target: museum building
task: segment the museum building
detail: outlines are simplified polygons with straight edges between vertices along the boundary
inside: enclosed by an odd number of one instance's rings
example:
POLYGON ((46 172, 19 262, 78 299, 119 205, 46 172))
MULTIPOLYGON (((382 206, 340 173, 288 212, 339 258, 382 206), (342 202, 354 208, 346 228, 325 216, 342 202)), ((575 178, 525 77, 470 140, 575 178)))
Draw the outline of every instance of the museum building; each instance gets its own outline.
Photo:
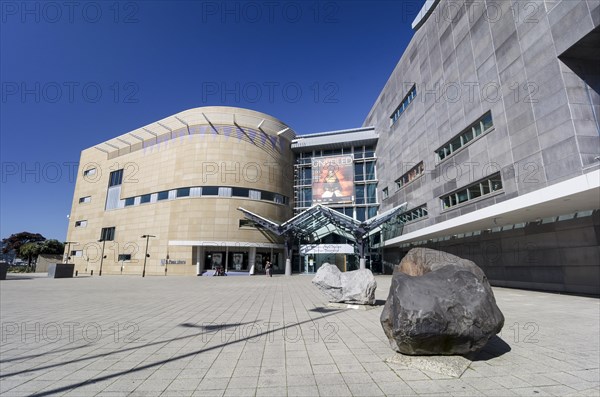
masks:
POLYGON ((416 32, 360 128, 299 135, 284 123, 268 115, 251 110, 225 107, 206 107, 187 110, 82 151, 70 220, 68 254, 79 272, 131 273, 172 274, 197 275, 221 266, 232 272, 260 272, 267 260, 275 264, 275 272, 313 273, 325 260, 347 271, 363 266, 388 274, 412 246, 435 247, 473 260, 482 267, 493 285, 581 293, 600 294, 600 149, 599 7, 597 2, 547 1, 535 3, 534 16, 515 12, 520 3, 501 1, 482 7, 479 2, 427 1, 412 26, 416 32))

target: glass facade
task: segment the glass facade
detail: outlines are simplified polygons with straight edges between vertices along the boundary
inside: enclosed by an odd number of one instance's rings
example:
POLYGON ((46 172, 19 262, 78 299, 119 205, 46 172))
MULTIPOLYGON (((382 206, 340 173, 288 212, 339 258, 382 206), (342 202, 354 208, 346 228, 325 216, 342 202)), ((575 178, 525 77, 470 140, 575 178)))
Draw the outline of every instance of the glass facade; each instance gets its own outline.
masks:
POLYGON ((353 202, 341 206, 332 204, 331 208, 359 220, 365 220, 378 215, 379 201, 377 195, 377 181, 375 147, 369 145, 365 146, 359 145, 333 149, 307 149, 296 154, 294 189, 295 195, 294 210, 296 214, 312 206, 312 172, 311 163, 313 158, 336 155, 351 155, 354 159, 354 191, 353 202))

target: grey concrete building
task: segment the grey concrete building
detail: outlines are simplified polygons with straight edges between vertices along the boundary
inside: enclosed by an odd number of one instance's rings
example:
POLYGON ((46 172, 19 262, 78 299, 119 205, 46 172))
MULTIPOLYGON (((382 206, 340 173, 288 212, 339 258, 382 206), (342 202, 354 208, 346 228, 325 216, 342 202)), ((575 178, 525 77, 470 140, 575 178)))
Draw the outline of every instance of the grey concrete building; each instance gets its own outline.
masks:
POLYGON ((413 25, 414 36, 365 120, 363 126, 375 126, 379 136, 377 148, 380 210, 384 211, 405 202, 409 205, 402 234, 384 231, 384 261, 390 270, 411 246, 425 245, 449 250, 477 261, 495 285, 600 294, 600 245, 599 185, 600 145, 598 117, 600 113, 600 79, 598 65, 600 61, 600 1, 427 1, 413 25))

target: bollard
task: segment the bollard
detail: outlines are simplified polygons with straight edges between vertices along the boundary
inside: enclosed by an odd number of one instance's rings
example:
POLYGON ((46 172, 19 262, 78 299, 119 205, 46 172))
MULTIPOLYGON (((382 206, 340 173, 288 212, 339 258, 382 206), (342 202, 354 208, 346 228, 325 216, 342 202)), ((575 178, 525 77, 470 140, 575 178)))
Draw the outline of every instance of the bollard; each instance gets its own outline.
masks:
POLYGON ((77 278, 78 274, 78 270, 75 271, 75 275, 77 278))
POLYGON ((93 268, 90 273, 91 276, 93 276, 93 268))

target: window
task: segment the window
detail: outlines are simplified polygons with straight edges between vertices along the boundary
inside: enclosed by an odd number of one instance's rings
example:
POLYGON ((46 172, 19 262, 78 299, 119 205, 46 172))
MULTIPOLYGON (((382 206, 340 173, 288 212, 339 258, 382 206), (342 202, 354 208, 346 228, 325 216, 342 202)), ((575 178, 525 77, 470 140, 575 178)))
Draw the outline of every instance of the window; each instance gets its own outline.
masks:
POLYGON ((140 203, 146 203, 150 202, 151 196, 150 194, 144 194, 146 195, 142 195, 140 199, 140 203))
POLYGON ((366 185, 367 189, 367 203, 377 203, 376 190, 377 185, 373 183, 371 183, 366 185))
POLYGON ((114 171, 110 173, 109 182, 109 187, 121 185, 122 184, 123 174, 123 169, 119 169, 121 170, 114 171))
POLYGON ((83 176, 88 176, 95 175, 96 173, 96 168, 92 168, 88 169, 83 172, 83 176))
POLYGON ((115 236, 115 227, 109 227, 105 228, 102 228, 101 233, 100 240, 103 241, 113 241, 115 236))
POLYGON ((242 188, 234 187, 232 189, 232 196, 237 197, 249 197, 250 190, 246 188, 242 188))
POLYGON ((365 202, 365 186, 363 185, 356 185, 355 188, 355 203, 358 204, 364 204, 365 202))
POLYGON ((357 181, 363 181, 364 179, 364 163, 360 162, 361 163, 355 163, 354 166, 354 180, 357 181))
POLYGON ((79 199, 79 203, 90 203, 91 201, 91 196, 85 196, 87 197, 82 197, 79 199))
POLYGON ((219 187, 218 190, 218 196, 223 197, 231 197, 232 195, 232 188, 230 187, 219 187))
POLYGON ((162 191, 157 193, 157 199, 158 201, 163 200, 167 200, 169 197, 169 191, 162 191))
POLYGON ((251 199, 260 200, 261 198, 261 192, 256 190, 250 190, 249 192, 249 196, 251 199))
POLYGON ((124 261, 130 261, 131 259, 131 254, 119 254, 118 256, 118 260, 119 262, 124 261))
POLYGON ((389 191, 387 187, 384 187, 382 193, 383 191, 383 199, 387 199, 389 196, 389 191))
POLYGON ((444 159, 471 141, 489 132, 493 127, 493 122, 491 112, 488 112, 475 122, 456 136, 451 141, 435 151, 438 159, 442 160, 444 159))
POLYGON ((378 207, 368 207, 367 211, 368 213, 368 219, 375 217, 377 215, 377 211, 378 207))
POLYGON ((417 94, 416 89, 416 85, 413 85, 407 94, 403 99, 400 104, 392 114, 390 117, 391 123, 392 125, 397 121, 407 108, 413 101, 417 94))
POLYGON ((499 173, 497 173, 483 180, 470 185, 455 192, 441 197, 441 200, 443 209, 447 209, 462 203, 470 201, 497 191, 502 190, 502 181, 499 173))
POLYGON ((369 161, 365 162, 365 180, 374 180, 376 179, 375 174, 375 162, 373 161, 369 161))
POLYGON ((190 196, 190 188, 181 188, 177 189, 176 197, 186 197, 190 196))
POLYGON ((401 222, 406 223, 417 220, 424 217, 428 216, 427 206, 426 205, 422 205, 422 206, 416 208, 405 212, 399 215, 398 218, 401 222))
POLYGON ((395 181, 397 185, 398 189, 403 187, 417 178, 422 175, 424 171, 424 166, 422 161, 420 163, 413 167, 407 172, 395 181))
POLYGON ((75 222, 75 227, 86 227, 87 225, 87 220, 80 220, 75 222))
POLYGON ((356 210, 356 219, 362 222, 366 220, 366 208, 364 207, 357 207, 356 210))
POLYGON ((126 208, 128 206, 133 206, 135 203, 135 197, 129 197, 131 198, 126 198, 125 200, 125 204, 126 208))
POLYGON ((70 254, 71 257, 82 257, 83 255, 83 250, 72 250, 70 254))
POLYGON ((203 187, 202 188, 202 196, 218 196, 219 194, 219 188, 215 186, 205 186, 203 187))
POLYGON ((375 157, 375 151, 374 147, 370 146, 366 146, 365 149, 365 158, 371 158, 375 157))

